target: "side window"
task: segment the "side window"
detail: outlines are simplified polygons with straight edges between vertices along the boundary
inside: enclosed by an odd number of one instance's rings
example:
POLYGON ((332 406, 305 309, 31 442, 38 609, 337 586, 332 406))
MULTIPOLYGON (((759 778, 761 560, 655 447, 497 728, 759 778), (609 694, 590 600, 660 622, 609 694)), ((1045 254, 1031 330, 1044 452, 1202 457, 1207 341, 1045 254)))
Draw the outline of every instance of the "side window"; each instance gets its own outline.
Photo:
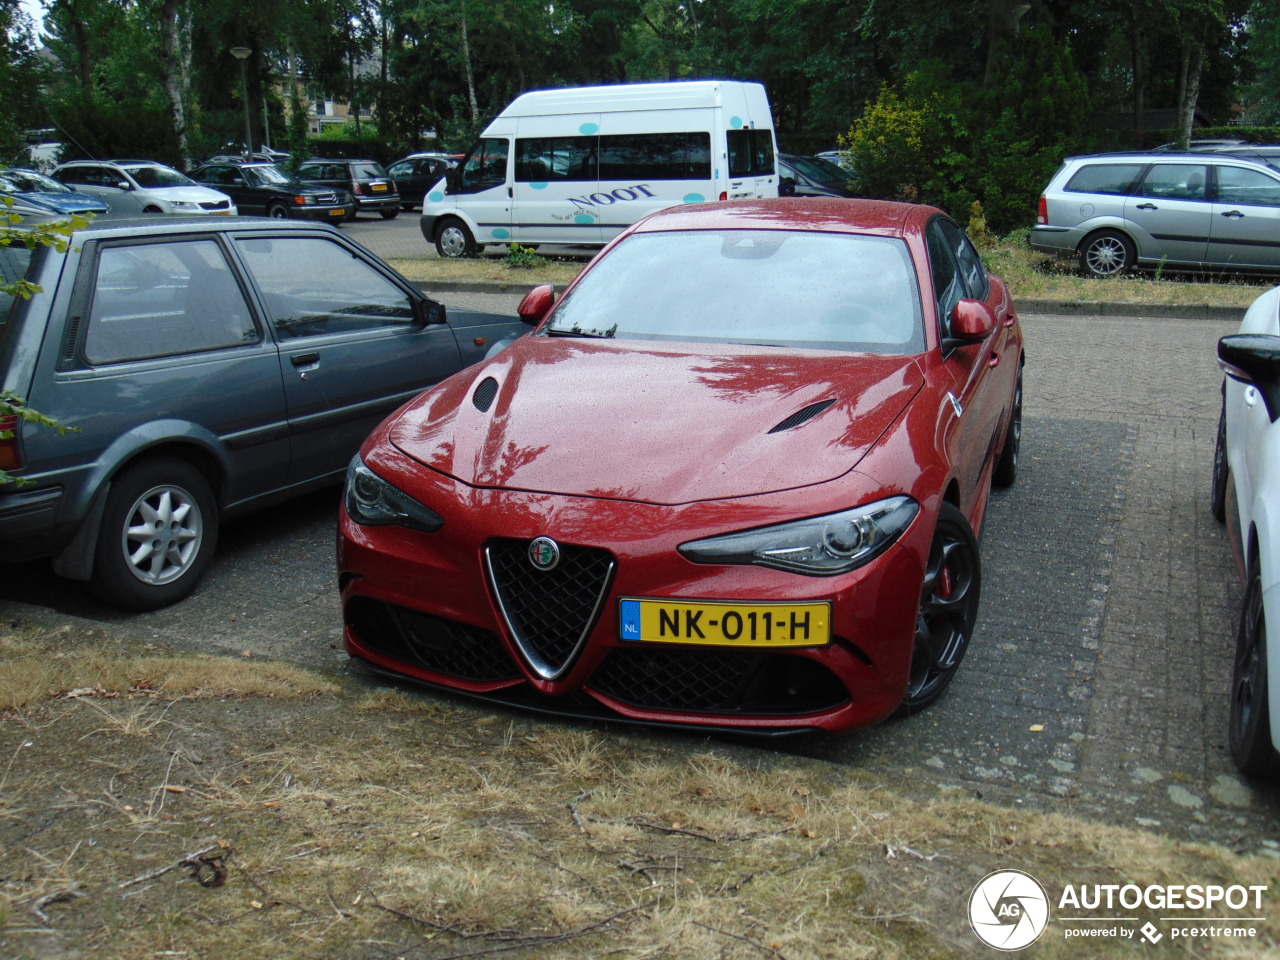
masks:
POLYGON ((926 236, 932 270, 934 294, 937 305, 941 336, 949 335, 951 313, 957 303, 966 296, 963 282, 952 252, 953 245, 943 233, 942 225, 945 221, 936 218, 928 226, 926 236))
POLYGON ((766 129, 749 130, 728 130, 727 137, 729 160, 729 177, 761 176, 772 175, 775 171, 771 131, 766 129))
POLYGON ((1098 163, 1083 166, 1072 176, 1064 188, 1065 192, 1091 193, 1109 195, 1126 195, 1145 165, 1141 163, 1098 163))
POLYGON ((509 142, 504 138, 488 138, 480 141, 466 158, 459 179, 460 192, 469 193, 490 189, 505 183, 506 179, 509 142))
POLYGON ((84 357, 93 365, 148 358, 187 354, 259 342, 261 337, 237 281, 217 242, 210 239, 147 244, 106 246, 101 249, 98 259, 84 345, 84 357))
POLYGON ((559 138, 533 138, 516 140, 516 182, 595 182, 597 178, 597 151, 598 139, 594 137, 563 137, 559 138))
POLYGON ((402 178, 412 175, 413 169, 413 164, 410 160, 394 164, 388 169, 389 175, 394 178, 402 178))
POLYGON ((990 293, 989 277, 980 256, 960 227, 951 220, 937 220, 940 235, 953 254, 965 291, 964 296, 975 299, 986 300, 990 293))
POLYGON ((675 133, 602 136, 600 140, 600 180, 650 181, 655 180, 709 180, 711 176, 710 149, 710 133, 685 132, 675 133))
POLYGON ((1206 195, 1207 166, 1197 164, 1180 164, 1156 163, 1148 170, 1135 194, 1147 198, 1165 199, 1204 200, 1206 195))
POLYGON ((409 295, 371 266, 337 243, 320 237, 241 238, 236 242, 267 303, 270 321, 278 338, 285 339, 411 325, 415 319, 409 295))
POLYGON ((1218 184, 1218 202, 1226 204, 1236 204, 1275 207, 1280 207, 1280 181, 1259 171, 1229 166, 1219 166, 1217 170, 1218 184))

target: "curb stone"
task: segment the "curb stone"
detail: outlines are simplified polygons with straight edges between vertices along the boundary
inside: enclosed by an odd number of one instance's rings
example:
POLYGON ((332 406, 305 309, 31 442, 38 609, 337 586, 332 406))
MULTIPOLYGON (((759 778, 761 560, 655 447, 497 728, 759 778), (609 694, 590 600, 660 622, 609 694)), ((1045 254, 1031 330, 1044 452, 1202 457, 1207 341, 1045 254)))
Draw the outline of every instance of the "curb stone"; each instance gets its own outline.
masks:
MULTIPOLYGON (((1033 314, 1078 316, 1105 316, 1233 321, 1237 322, 1242 319, 1247 308, 1201 304, 1149 304, 1097 301, 1067 301, 1028 299, 1014 299, 1020 313, 1033 314)), ((433 281, 418 280, 413 282, 426 293, 456 293, 460 292, 523 295, 537 284, 491 280, 455 280, 433 281)))

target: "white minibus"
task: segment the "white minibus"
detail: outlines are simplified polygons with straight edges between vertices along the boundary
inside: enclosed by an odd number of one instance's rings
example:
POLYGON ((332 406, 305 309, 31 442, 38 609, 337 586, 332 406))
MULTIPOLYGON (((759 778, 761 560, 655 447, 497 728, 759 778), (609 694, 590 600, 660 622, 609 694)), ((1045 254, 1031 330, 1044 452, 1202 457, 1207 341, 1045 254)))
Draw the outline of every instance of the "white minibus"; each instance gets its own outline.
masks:
POLYGON ((442 257, 467 257, 494 243, 601 245, 650 212, 677 204, 778 195, 772 113, 762 84, 736 81, 689 81, 543 90, 521 94, 491 122, 464 160, 424 196, 420 230, 442 257))

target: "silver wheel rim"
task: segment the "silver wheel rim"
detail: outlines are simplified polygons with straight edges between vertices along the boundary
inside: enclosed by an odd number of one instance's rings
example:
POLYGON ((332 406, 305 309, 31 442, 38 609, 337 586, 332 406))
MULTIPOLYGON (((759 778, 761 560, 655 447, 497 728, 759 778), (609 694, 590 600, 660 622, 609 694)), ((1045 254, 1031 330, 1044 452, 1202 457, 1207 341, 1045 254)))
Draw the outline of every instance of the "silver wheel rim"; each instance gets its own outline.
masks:
POLYGON ((203 521, 199 506, 189 492, 179 487, 167 484, 153 487, 138 498, 130 509, 121 538, 121 546, 128 569, 142 583, 151 586, 168 584, 180 578, 192 565, 199 553, 203 538, 203 521))
POLYGON ((445 255, 449 257, 461 257, 465 255, 467 245, 464 230, 457 226, 447 226, 440 234, 440 246, 445 255))
POLYGON ((1113 238, 1101 238, 1091 243, 1086 256, 1087 263, 1092 273, 1099 276, 1110 276, 1123 269, 1126 257, 1123 245, 1117 240, 1113 238))

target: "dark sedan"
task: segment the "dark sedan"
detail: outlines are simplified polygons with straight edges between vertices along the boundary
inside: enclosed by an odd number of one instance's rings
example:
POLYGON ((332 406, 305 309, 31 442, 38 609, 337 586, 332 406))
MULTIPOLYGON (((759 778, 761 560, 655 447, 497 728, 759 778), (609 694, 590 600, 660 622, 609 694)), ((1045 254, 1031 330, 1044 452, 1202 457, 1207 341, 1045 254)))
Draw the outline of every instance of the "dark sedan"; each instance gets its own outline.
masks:
POLYGON ((303 219, 341 222, 354 216, 354 203, 349 193, 344 190, 304 183, 273 163, 230 157, 209 160, 190 174, 191 178, 230 196, 241 214, 259 215, 279 219, 303 219))

